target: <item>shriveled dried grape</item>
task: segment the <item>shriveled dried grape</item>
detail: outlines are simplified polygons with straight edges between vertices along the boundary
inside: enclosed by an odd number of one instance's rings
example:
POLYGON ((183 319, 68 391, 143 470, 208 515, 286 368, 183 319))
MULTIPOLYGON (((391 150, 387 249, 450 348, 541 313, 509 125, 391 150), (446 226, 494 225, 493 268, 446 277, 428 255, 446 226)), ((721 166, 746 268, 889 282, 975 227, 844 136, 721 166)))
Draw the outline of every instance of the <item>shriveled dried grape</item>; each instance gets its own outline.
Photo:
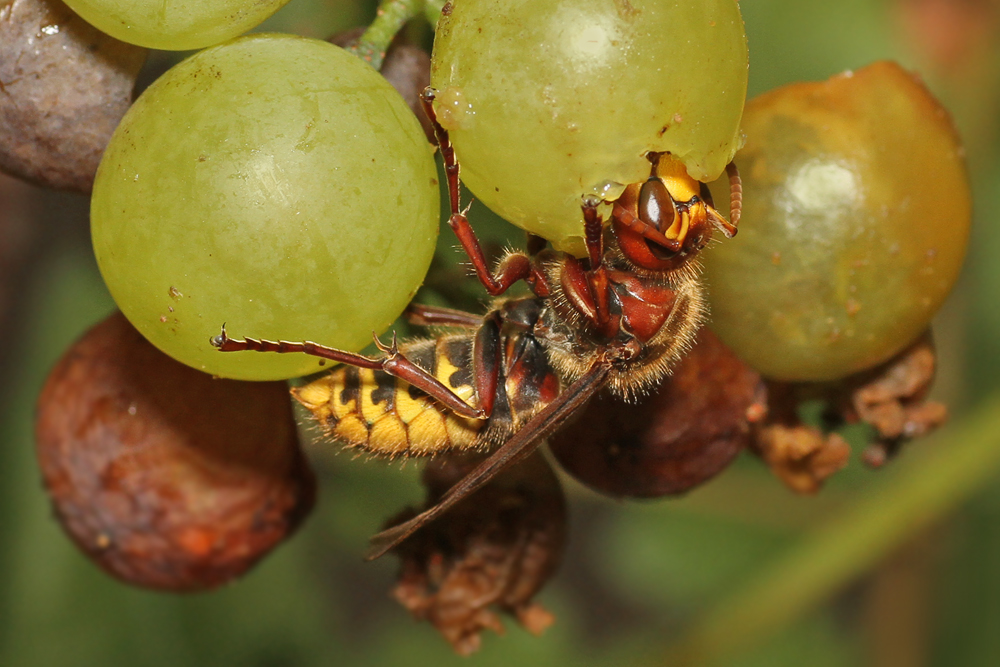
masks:
POLYGON ((827 478, 848 464, 851 452, 849 445, 833 429, 847 423, 864 422, 872 427, 873 439, 862 455, 863 461, 873 467, 878 467, 897 454, 905 443, 933 431, 947 420, 948 410, 943 404, 927 399, 936 369, 936 358, 932 337, 929 330, 912 344, 888 361, 874 368, 834 381, 822 383, 788 383, 772 381, 767 383, 767 415, 754 426, 751 450, 760 456, 788 487, 799 493, 816 493, 827 478), (802 402, 823 401, 823 428, 802 422, 800 411, 802 402))
MULTIPOLYGON (((532 599, 559 566, 565 546, 566 516, 565 500, 559 482, 545 458, 538 453, 497 476, 473 497, 458 504, 446 518, 428 526, 395 549, 401 560, 401 570, 393 596, 416 617, 431 622, 459 654, 470 655, 481 646, 480 632, 488 628, 502 634, 504 628, 495 610, 512 615, 528 631, 538 635, 552 623, 555 617, 532 599)), ((435 502, 480 461, 482 457, 458 454, 439 457, 429 462, 422 478, 428 490, 428 505, 435 502)), ((414 513, 411 509, 390 521, 394 524, 410 518, 414 513)))

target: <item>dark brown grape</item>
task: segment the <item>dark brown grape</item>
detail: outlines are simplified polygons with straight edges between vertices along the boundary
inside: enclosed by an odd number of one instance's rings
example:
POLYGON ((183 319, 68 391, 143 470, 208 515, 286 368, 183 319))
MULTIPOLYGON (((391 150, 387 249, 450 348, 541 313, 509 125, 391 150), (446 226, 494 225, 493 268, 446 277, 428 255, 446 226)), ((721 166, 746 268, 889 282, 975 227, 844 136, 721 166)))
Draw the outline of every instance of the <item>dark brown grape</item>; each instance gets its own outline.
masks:
POLYGON ((172 360, 143 339, 118 312, 90 331, 70 348, 51 373, 37 403, 37 454, 56 515, 75 543, 107 572, 128 583, 157 589, 188 591, 212 588, 238 577, 294 531, 313 505, 315 480, 300 450, 286 386, 283 382, 255 383, 215 379, 172 360))
POLYGON ((707 329, 701 329, 694 347, 671 375, 652 394, 636 404, 626 404, 604 393, 592 400, 576 421, 552 437, 549 444, 557 459, 568 472, 590 487, 613 496, 636 497, 656 497, 684 492, 720 473, 750 441, 749 416, 765 407, 757 404, 762 397, 760 377, 741 361, 707 329))
POLYGON ((15 0, 0 9, 0 93, 0 170, 47 187, 90 192, 101 156, 116 126, 130 105, 136 77, 146 57, 146 49, 121 42, 95 29, 57 0, 15 0))

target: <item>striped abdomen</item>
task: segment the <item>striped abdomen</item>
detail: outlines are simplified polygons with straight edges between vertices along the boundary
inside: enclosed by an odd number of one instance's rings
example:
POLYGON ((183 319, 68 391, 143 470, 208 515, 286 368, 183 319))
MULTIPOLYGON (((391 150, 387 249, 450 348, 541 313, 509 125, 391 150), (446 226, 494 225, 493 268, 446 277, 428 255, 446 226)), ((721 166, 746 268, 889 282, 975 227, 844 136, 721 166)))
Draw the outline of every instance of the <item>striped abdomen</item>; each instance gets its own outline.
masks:
MULTIPOLYGON (((329 435, 346 444, 382 456, 423 456, 450 449, 469 449, 479 445, 479 434, 487 425, 487 420, 467 419, 454 414, 414 387, 383 372, 342 365, 322 378, 293 391, 296 398, 313 413, 329 435)), ((401 352, 414 363, 430 372, 462 399, 475 404, 471 373, 472 335, 453 335, 434 340, 412 341, 401 346, 401 352)))

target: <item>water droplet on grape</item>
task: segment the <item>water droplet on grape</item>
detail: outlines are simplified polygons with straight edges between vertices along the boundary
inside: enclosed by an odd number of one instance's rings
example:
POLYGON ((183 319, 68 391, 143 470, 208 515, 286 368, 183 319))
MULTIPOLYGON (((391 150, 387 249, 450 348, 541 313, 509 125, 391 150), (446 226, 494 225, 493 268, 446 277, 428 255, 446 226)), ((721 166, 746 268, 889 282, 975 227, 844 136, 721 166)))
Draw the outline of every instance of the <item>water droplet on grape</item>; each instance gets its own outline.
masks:
POLYGON ((610 202, 617 200, 625 190, 626 186, 627 185, 613 181, 604 181, 596 186, 594 190, 602 200, 610 202))
POLYGON ((459 129, 467 129, 471 119, 475 114, 471 104, 466 99, 462 90, 457 87, 447 87, 436 96, 437 104, 436 108, 439 122, 445 129, 451 131, 459 129))

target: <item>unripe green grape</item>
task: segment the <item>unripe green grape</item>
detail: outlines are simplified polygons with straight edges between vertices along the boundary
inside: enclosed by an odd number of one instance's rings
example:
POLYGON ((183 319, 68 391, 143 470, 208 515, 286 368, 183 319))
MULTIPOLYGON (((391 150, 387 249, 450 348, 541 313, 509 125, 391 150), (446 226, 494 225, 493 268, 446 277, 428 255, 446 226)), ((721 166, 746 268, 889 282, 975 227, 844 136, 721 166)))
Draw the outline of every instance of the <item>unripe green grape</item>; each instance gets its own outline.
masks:
POLYGON ((145 47, 164 50, 182 50, 197 49, 220 43, 242 34, 258 25, 287 3, 289 0, 66 0, 66 4, 95 27, 120 40, 145 47))
POLYGON ((430 147, 416 118, 396 91, 365 62, 328 43, 291 36, 254 35, 202 51, 167 72, 138 99, 114 134, 97 173, 91 208, 94 250, 104 279, 123 313, 153 344, 176 359, 208 373, 236 379, 282 379, 320 371, 323 361, 300 354, 221 353, 208 343, 226 322, 230 336, 315 341, 350 350, 360 350, 395 319, 420 285, 433 255, 438 226, 439 206, 437 175, 430 147))
POLYGON ((618 197, 624 184, 645 180, 650 170, 645 153, 669 151, 683 161, 692 177, 706 182, 717 178, 740 145, 739 125, 747 84, 747 44, 736 0, 706 0, 668 3, 657 0, 461 0, 442 16, 435 39, 431 83, 438 91, 435 107, 441 124, 450 132, 466 184, 476 197, 508 221, 551 240, 557 248, 583 253, 581 196, 595 194, 609 200, 618 197))
POLYGON ((748 141, 736 160, 743 176, 744 202, 739 236, 703 253, 711 299, 711 325, 725 343, 762 374, 776 379, 796 381, 829 381, 872 367, 907 346, 925 329, 956 281, 966 252, 970 220, 970 196, 962 149, 948 114, 917 79, 892 62, 879 62, 860 70, 839 75, 824 82, 791 84, 749 101, 742 124, 748 141))

